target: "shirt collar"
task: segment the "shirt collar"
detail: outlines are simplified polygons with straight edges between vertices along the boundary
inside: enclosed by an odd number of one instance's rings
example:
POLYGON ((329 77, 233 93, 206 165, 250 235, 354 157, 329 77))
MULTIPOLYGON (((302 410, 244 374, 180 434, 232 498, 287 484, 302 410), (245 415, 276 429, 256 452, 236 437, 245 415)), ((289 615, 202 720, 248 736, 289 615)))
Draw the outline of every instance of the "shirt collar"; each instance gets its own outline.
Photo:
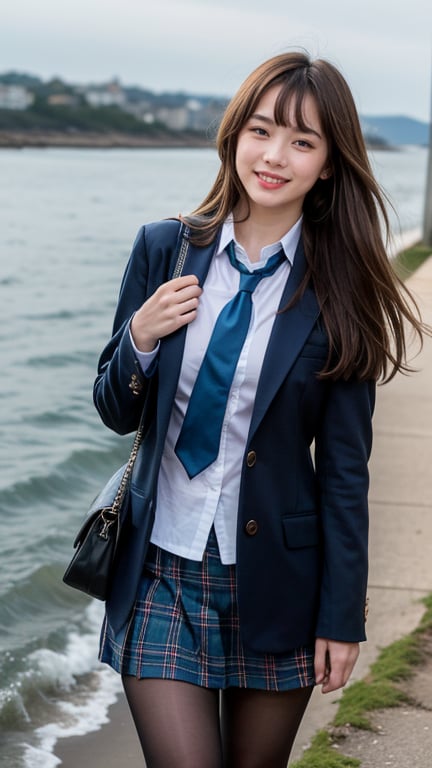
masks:
MULTIPOLYGON (((267 259, 282 248, 288 261, 293 265, 295 253, 300 239, 302 222, 302 215, 286 234, 278 241, 263 247, 261 255, 261 260, 267 259)), ((236 245, 237 249, 244 250, 237 242, 235 238, 233 220, 231 215, 223 222, 217 253, 216 255, 221 254, 226 248, 230 241, 234 241, 236 245)))

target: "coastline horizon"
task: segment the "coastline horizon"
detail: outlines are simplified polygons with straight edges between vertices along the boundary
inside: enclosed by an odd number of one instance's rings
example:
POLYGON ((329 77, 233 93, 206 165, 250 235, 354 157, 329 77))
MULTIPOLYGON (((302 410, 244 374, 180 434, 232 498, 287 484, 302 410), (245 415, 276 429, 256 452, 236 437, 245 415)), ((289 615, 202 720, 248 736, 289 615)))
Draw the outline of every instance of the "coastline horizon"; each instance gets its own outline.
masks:
MULTIPOLYGON (((10 130, 0 129, 0 149, 45 148, 55 147, 68 148, 99 148, 103 149, 120 148, 189 148, 215 148, 214 138, 210 138, 203 132, 186 130, 172 131, 165 131, 161 130, 152 134, 137 134, 129 132, 110 130, 103 132, 71 130, 40 130, 36 129, 22 130, 10 130)), ((398 152, 401 148, 384 142, 366 139, 367 149, 373 151, 398 152)))

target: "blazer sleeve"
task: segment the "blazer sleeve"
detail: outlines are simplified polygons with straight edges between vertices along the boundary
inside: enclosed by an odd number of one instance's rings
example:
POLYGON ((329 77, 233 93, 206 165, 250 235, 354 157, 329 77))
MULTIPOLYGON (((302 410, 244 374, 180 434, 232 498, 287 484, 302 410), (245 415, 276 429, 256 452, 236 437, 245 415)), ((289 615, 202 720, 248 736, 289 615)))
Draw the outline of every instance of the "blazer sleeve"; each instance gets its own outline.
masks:
POLYGON ((129 326, 132 316, 142 304, 156 289, 163 282, 169 279, 170 266, 178 243, 179 225, 178 221, 163 221, 148 225, 140 229, 135 240, 122 280, 113 326, 112 337, 104 349, 99 359, 97 376, 94 383, 93 392, 94 403, 104 423, 119 434, 126 434, 137 429, 142 411, 144 399, 157 366, 153 363, 145 376, 130 339, 129 326))
POLYGON ((330 383, 324 417, 315 441, 315 457, 317 478, 319 484, 323 542, 323 565, 319 613, 316 632, 317 637, 349 642, 365 641, 365 608, 368 567, 368 499, 369 479, 368 464, 372 443, 372 418, 375 400, 375 383, 370 381, 340 380, 330 383))

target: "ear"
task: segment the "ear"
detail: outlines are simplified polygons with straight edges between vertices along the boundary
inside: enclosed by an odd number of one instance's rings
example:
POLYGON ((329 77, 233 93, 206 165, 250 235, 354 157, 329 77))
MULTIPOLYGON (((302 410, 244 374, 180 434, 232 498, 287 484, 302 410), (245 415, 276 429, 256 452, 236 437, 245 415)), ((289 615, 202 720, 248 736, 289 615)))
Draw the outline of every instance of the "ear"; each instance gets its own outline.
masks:
POLYGON ((325 180, 329 178, 332 174, 332 172, 330 168, 325 168, 321 173, 319 178, 323 180, 325 180))

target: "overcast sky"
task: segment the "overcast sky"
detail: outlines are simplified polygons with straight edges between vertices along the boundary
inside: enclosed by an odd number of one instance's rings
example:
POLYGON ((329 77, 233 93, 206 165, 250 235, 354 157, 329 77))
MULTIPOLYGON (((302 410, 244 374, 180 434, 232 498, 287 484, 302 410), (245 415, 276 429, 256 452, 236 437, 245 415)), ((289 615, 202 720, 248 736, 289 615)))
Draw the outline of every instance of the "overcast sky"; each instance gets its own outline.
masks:
POLYGON ((107 81, 116 75, 125 85, 138 84, 153 90, 185 90, 199 94, 232 95, 249 72, 264 59, 292 48, 305 47, 312 56, 327 58, 340 68, 351 86, 360 112, 365 115, 382 114, 404 114, 427 121, 430 117, 432 50, 432 0, 265 0, 97 0, 1 0, 0 25, 0 72, 15 70, 33 73, 45 78, 57 75, 71 82, 107 81))

